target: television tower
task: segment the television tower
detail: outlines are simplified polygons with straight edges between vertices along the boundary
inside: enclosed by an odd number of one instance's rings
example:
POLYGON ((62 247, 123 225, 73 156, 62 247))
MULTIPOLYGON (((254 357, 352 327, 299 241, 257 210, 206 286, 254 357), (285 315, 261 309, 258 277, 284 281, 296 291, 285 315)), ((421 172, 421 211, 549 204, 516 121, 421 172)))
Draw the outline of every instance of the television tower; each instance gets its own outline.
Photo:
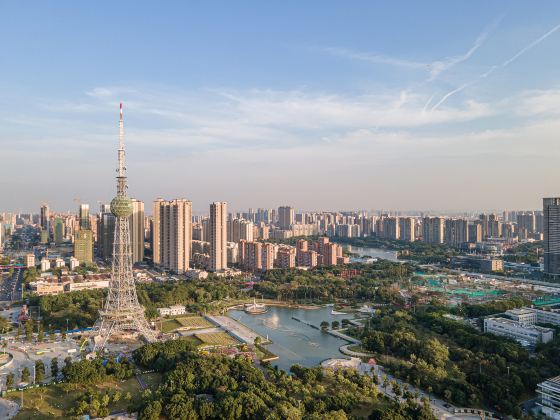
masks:
POLYGON ((111 336, 121 333, 132 331, 136 331, 149 342, 157 341, 156 332, 151 329, 144 315, 144 309, 138 301, 132 267, 132 255, 130 235, 129 218, 133 211, 132 202, 126 195, 127 185, 125 157, 122 102, 120 105, 120 146, 118 150, 117 189, 117 195, 110 203, 111 212, 115 217, 115 224, 112 265, 112 273, 108 291, 108 295, 94 329, 94 351, 102 350, 111 336))

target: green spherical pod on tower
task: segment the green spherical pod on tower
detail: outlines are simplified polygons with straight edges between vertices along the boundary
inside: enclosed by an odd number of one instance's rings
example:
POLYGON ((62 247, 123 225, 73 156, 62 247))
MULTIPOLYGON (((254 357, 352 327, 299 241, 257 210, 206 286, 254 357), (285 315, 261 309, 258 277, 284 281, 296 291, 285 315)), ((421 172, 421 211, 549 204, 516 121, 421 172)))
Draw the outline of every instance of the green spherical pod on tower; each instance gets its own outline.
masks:
POLYGON ((112 200, 110 205, 111 213, 116 217, 129 217, 133 211, 133 207, 131 199, 127 197, 117 197, 112 200))

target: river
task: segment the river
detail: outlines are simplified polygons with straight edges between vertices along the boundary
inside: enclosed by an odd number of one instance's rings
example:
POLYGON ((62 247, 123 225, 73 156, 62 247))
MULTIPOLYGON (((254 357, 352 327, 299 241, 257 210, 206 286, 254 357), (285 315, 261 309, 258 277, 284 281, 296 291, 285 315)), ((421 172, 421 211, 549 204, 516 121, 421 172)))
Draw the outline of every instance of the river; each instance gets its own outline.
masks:
POLYGON ((345 318, 352 319, 353 315, 331 315, 331 307, 325 307, 315 310, 279 307, 272 306, 267 313, 258 315, 249 315, 241 310, 230 310, 228 315, 263 336, 268 336, 272 343, 266 346, 270 351, 279 356, 279 359, 271 363, 286 371, 293 365, 297 364, 307 367, 316 366, 324 360, 330 358, 343 357, 338 348, 347 342, 293 319, 293 317, 312 324, 318 327, 322 321, 332 322, 334 320, 340 321, 345 318))
POLYGON ((398 252, 379 248, 360 247, 349 245, 345 245, 347 251, 357 255, 364 256, 374 258, 384 259, 395 262, 400 262, 397 257, 397 253, 398 252))

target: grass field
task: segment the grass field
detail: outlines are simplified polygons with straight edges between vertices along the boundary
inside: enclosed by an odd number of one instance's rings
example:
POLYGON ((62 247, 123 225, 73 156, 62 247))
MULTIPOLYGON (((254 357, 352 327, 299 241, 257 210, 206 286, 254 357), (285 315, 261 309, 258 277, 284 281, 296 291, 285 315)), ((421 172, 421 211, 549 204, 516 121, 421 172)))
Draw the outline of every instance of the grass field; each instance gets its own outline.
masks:
POLYGON ((177 320, 173 319, 168 319, 161 322, 161 330, 163 333, 167 333, 178 330, 181 326, 181 325, 177 320))
MULTIPOLYGON (((19 420, 38 419, 40 420, 49 419, 72 418, 67 412, 75 405, 76 400, 86 391, 86 387, 77 385, 62 384, 62 383, 39 388, 30 389, 23 392, 23 398, 24 402, 23 407, 13 419, 19 420)), ((95 385, 95 390, 102 393, 107 392, 111 394, 118 390, 124 396, 128 391, 133 396, 132 401, 127 401, 123 398, 116 403, 112 402, 109 405, 111 412, 120 411, 125 411, 131 402, 139 401, 141 392, 140 386, 134 377, 122 382, 118 381, 112 381, 99 385, 95 385)), ((161 374, 157 373, 142 374, 144 380, 150 389, 154 390, 161 381, 161 374)), ((7 398, 21 404, 21 392, 16 391, 8 394, 7 398)))
POLYGON ((196 329, 211 328, 215 326, 204 318, 200 316, 191 316, 189 317, 182 317, 174 319, 180 324, 182 328, 189 329, 196 329))
POLYGON ((194 335, 202 342, 202 347, 207 346, 233 346, 241 343, 225 332, 217 332, 215 333, 198 334, 194 335))
POLYGON ((199 329, 210 328, 214 327, 214 325, 201 316, 190 316, 184 317, 185 316, 171 319, 167 319, 163 320, 161 326, 162 332, 166 333, 175 331, 180 330, 190 330, 199 329))

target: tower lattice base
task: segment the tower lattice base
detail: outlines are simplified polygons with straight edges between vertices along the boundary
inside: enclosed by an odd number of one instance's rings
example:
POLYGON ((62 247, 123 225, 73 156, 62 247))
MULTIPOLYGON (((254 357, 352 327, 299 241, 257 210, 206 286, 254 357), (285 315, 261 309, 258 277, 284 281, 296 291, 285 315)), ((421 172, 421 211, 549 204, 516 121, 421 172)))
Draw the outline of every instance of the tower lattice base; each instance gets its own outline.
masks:
POLYGON ((111 311, 100 311, 100 318, 97 322, 94 328, 93 339, 93 351, 97 351, 103 349, 111 336, 127 332, 136 332, 143 336, 146 341, 151 342, 157 341, 156 332, 152 330, 144 316, 144 309, 140 306, 129 310, 111 311))

